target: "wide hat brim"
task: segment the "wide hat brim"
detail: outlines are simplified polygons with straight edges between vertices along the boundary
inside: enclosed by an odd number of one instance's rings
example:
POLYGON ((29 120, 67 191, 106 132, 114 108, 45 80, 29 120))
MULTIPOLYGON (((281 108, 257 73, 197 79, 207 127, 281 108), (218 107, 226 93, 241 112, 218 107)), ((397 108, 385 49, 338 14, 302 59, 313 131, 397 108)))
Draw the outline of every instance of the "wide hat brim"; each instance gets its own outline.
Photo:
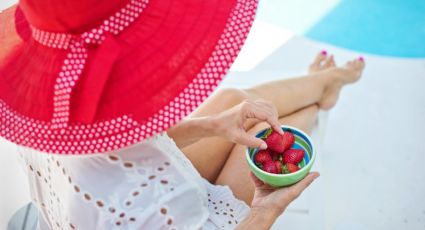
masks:
POLYGON ((52 128, 51 124, 53 109, 53 92, 55 81, 68 51, 51 48, 42 45, 31 38, 30 28, 19 8, 12 8, 0 14, 5 29, 0 32, 0 47, 7 47, 0 54, 0 136, 14 143, 48 153, 67 154, 78 154, 99 153, 119 149, 136 143, 168 129, 194 110, 202 103, 220 82, 237 56, 248 34, 254 18, 258 2, 254 0, 216 0, 202 1, 152 0, 140 16, 126 29, 114 38, 116 44, 113 51, 119 55, 112 64, 107 63, 108 77, 103 84, 97 84, 96 79, 88 79, 85 73, 95 66, 102 66, 102 58, 97 55, 99 47, 92 47, 89 51, 87 66, 72 93, 69 125, 62 129, 52 128), (85 112, 95 108, 93 119, 88 121, 85 112))

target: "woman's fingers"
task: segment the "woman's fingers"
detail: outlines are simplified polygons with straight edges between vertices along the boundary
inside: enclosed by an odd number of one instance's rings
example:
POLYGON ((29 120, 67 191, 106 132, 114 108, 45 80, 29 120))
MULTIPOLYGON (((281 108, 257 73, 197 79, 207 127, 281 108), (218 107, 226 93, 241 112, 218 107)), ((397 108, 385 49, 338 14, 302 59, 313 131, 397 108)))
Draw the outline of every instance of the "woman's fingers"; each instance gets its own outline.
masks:
POLYGON ((261 139, 249 134, 242 130, 233 136, 235 136, 235 142, 240 144, 243 145, 254 148, 265 149, 267 148, 267 144, 261 139))
POLYGON ((263 182, 256 177, 253 173, 254 172, 250 172, 250 176, 252 180, 254 183, 255 187, 260 187, 264 185, 264 182, 263 182))
POLYGON ((314 180, 320 176, 321 175, 317 172, 313 172, 311 173, 310 173, 302 180, 296 184, 291 186, 289 189, 290 189, 294 197, 292 198, 294 199, 298 197, 314 180))
POLYGON ((267 116, 265 117, 265 121, 277 132, 281 134, 283 134, 280 124, 278 120, 278 113, 276 108, 272 102, 262 100, 258 100, 254 102, 256 103, 256 104, 266 112, 267 116))
POLYGON ((259 120, 267 122, 275 131, 283 135, 283 131, 281 129, 280 124, 278 120, 278 114, 276 109, 273 104, 267 101, 261 100, 255 100, 257 101, 249 102, 245 107, 245 112, 246 118, 255 118, 259 120))
POLYGON ((265 191, 265 190, 269 193, 273 192, 277 189, 274 187, 272 187, 272 186, 265 183, 256 177, 254 173, 251 170, 250 175, 250 176, 253 181, 256 188, 260 190, 265 191))
POLYGON ((225 133, 228 138, 233 141, 239 144, 255 148, 266 149, 267 145, 265 141, 252 135, 247 133, 244 126, 248 120, 253 119, 264 121, 271 125, 273 129, 282 134, 283 134, 278 121, 278 115, 275 107, 269 102, 261 100, 251 101, 247 100, 230 110, 220 116, 219 115, 220 127, 222 127, 217 129, 222 131, 219 133, 225 133))

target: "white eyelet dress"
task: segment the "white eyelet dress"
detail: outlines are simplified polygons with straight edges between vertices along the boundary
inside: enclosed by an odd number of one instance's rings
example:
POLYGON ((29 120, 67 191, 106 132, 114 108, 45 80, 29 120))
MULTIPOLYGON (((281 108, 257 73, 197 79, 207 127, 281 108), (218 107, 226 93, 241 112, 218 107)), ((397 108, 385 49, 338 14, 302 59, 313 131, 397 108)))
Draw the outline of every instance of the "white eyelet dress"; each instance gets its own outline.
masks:
POLYGON ((228 186, 213 185, 201 177, 191 163, 166 134, 162 134, 151 138, 139 144, 120 150, 107 153, 82 156, 72 155, 50 155, 26 148, 18 147, 19 153, 25 163, 25 169, 28 173, 32 199, 39 211, 39 229, 81 229, 85 230, 110 229, 232 229, 246 217, 249 207, 243 202, 235 198, 228 186))

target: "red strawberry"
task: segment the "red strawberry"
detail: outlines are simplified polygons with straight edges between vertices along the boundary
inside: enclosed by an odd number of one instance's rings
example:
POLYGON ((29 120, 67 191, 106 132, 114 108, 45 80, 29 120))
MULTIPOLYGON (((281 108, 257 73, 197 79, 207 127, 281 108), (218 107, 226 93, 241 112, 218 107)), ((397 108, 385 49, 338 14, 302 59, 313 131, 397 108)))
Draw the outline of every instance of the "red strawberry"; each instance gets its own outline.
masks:
POLYGON ((282 138, 283 140, 284 151, 291 148, 295 141, 295 138, 293 134, 289 131, 285 131, 282 138))
POLYGON ((272 131, 269 136, 265 139, 265 141, 269 149, 273 151, 278 153, 282 153, 285 150, 283 144, 283 136, 276 132, 277 131, 272 131))
POLYGON ((286 163, 297 164, 303 159, 304 155, 304 150, 300 149, 289 149, 283 153, 283 163, 286 163))
POLYGON ((263 170, 270 173, 276 174, 278 173, 275 162, 271 161, 268 161, 264 163, 263 166, 263 170))
POLYGON ((275 152, 271 152, 271 158, 273 161, 280 160, 282 154, 275 152))
POLYGON ((300 169, 297 165, 289 163, 285 164, 283 167, 283 171, 285 174, 289 173, 293 173, 299 170, 300 169))
POLYGON ((272 161, 272 160, 269 150, 261 150, 257 152, 254 158, 255 163, 259 163, 260 164, 264 163, 268 161, 272 161))
POLYGON ((283 166, 281 162, 282 161, 277 160, 274 162, 276 167, 277 173, 277 174, 281 174, 282 172, 282 166, 283 166))

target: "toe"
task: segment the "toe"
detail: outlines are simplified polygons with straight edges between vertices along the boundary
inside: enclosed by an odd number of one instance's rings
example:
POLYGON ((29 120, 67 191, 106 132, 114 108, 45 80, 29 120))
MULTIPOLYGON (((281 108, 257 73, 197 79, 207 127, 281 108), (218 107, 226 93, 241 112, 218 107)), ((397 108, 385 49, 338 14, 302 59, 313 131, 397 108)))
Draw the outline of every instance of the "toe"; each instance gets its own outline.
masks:
POLYGON ((361 55, 358 59, 358 65, 360 69, 363 69, 365 66, 365 60, 361 55))
POLYGON ((313 65, 320 66, 323 60, 324 61, 326 59, 327 55, 327 51, 324 50, 319 53, 317 55, 313 63, 312 63, 313 65))
POLYGON ((347 67, 348 67, 352 69, 353 68, 355 68, 355 61, 354 60, 352 61, 348 61, 347 63, 347 67))
POLYGON ((335 66, 334 58, 333 55, 331 55, 325 59, 323 66, 325 68, 329 68, 335 66))
POLYGON ((351 69, 352 67, 352 61, 347 61, 345 65, 346 68, 351 69))
POLYGON ((336 67, 336 65, 333 55, 330 62, 330 67, 336 67))
POLYGON ((326 58, 327 52, 325 51, 321 51, 315 58, 315 60, 310 64, 309 68, 309 72, 311 73, 315 72, 323 70, 322 69, 322 63, 326 58))
POLYGON ((358 60, 354 60, 353 63, 353 67, 357 70, 361 69, 362 61, 358 60))
POLYGON ((363 60, 357 59, 353 61, 352 60, 352 65, 351 65, 354 70, 360 71, 364 68, 364 64, 365 64, 363 60))

